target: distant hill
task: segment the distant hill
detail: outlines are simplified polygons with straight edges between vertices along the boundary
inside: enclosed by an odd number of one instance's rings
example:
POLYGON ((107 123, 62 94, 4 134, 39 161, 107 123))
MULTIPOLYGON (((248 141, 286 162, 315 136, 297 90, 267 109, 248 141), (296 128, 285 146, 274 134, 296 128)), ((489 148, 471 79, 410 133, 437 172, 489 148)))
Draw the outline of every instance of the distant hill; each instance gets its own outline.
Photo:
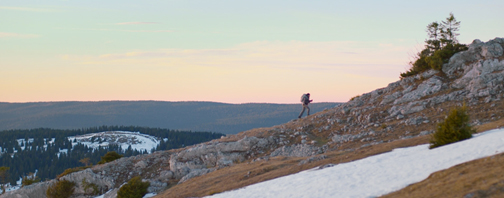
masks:
MULTIPOLYGON (((301 104, 271 104, 261 103, 231 104, 211 102, 173 102, 151 101, 103 101, 99 102, 47 102, 25 103, 0 103, 0 130, 17 129, 28 129, 42 127, 64 129, 74 129, 106 125, 142 126, 195 131, 208 131, 233 134, 255 128, 274 126, 295 119, 301 110, 301 104)), ((311 114, 340 105, 339 103, 310 103, 311 114)))

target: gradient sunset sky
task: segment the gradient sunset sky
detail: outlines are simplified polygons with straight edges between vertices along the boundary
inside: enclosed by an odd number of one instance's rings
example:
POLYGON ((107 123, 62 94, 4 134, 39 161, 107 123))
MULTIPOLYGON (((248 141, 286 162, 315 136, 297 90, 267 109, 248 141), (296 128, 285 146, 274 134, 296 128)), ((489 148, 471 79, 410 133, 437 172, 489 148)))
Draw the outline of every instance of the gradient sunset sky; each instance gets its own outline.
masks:
POLYGON ((309 91, 314 102, 346 102, 351 97, 377 89, 399 80, 399 74, 407 70, 414 54, 421 50, 427 37, 426 26, 431 22, 444 20, 452 12, 461 23, 459 42, 467 44, 476 39, 487 41, 496 37, 504 37, 504 0, 427 0, 421 1, 387 0, 382 1, 370 0, 341 1, 337 0, 165 0, 134 0, 57 0, 51 1, 19 0, 0 0, 0 102, 80 101, 127 100, 192 101, 210 101, 232 103, 264 102, 271 103, 299 103, 300 95, 309 91))

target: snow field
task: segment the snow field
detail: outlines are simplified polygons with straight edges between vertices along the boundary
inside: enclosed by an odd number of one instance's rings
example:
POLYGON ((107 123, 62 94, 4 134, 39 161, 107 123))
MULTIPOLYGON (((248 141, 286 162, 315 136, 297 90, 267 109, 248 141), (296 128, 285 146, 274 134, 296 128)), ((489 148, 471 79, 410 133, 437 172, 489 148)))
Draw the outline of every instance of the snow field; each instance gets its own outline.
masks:
POLYGON ((108 146, 110 142, 120 145, 122 149, 126 150, 130 145, 134 151, 136 148, 136 150, 140 151, 144 150, 150 153, 152 148, 156 148, 156 146, 161 142, 154 137, 144 134, 138 132, 118 131, 111 131, 107 132, 102 132, 82 135, 80 136, 67 137, 72 142, 76 139, 76 143, 71 143, 75 146, 78 142, 92 148, 97 148, 100 146, 104 147, 108 146), (100 144, 97 139, 99 136, 103 140, 100 144), (97 138, 92 142, 89 140, 93 137, 97 138), (125 141, 121 141, 122 138, 125 141))
POLYGON ((317 168, 259 183, 236 190, 221 193, 209 197, 215 198, 226 197, 261 198, 276 197, 333 197, 350 198, 375 197, 399 190, 409 185, 426 179, 431 173, 452 167, 459 164, 504 152, 504 129, 497 129, 474 135, 471 139, 432 149, 428 149, 429 145, 427 144, 412 147, 395 149, 390 152, 377 155, 347 163, 344 163, 321 169, 317 168))

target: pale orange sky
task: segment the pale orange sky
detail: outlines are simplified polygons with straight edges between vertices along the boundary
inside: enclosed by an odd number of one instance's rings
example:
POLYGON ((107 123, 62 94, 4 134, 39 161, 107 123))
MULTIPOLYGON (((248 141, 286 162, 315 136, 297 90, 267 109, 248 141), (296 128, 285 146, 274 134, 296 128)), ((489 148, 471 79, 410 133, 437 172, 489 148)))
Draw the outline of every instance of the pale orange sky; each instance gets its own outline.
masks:
POLYGON ((0 98, 0 102, 139 100, 179 101, 210 101, 232 103, 264 102, 269 103, 298 103, 302 93, 310 92, 314 102, 345 102, 352 97, 386 86, 390 83, 399 80, 399 74, 409 68, 408 63, 413 55, 423 48, 423 43, 427 36, 424 28, 431 22, 444 20, 452 11, 461 23, 460 43, 470 43, 474 39, 488 40, 501 36, 504 26, 497 26, 504 16, 502 9, 504 2, 491 0, 473 1, 425 1, 421 2, 387 1, 361 1, 357 2, 321 1, 297 1, 286 4, 282 1, 236 1, 220 0, 210 2, 200 0, 190 1, 145 2, 128 0, 120 1, 56 1, 48 3, 32 0, 0 2, 0 98), (436 4, 436 10, 430 9, 429 4, 436 4))
POLYGON ((5 81, 0 88, 11 94, 0 96, 3 101, 19 102, 36 101, 64 101, 113 100, 124 99, 128 100, 199 101, 213 101, 234 103, 251 102, 296 103, 301 93, 310 92, 315 101, 324 102, 344 101, 357 94, 385 86, 398 78, 398 72, 403 70, 402 64, 408 57, 404 54, 398 59, 394 56, 399 52, 407 51, 406 47, 378 44, 359 49, 360 42, 292 42, 256 42, 244 44, 227 49, 213 49, 193 50, 165 49, 150 51, 135 51, 118 54, 105 54, 94 56, 80 56, 64 55, 52 58, 54 65, 48 66, 43 70, 31 72, 21 68, 13 68, 3 74, 5 81), (340 52, 348 49, 354 52, 340 52))

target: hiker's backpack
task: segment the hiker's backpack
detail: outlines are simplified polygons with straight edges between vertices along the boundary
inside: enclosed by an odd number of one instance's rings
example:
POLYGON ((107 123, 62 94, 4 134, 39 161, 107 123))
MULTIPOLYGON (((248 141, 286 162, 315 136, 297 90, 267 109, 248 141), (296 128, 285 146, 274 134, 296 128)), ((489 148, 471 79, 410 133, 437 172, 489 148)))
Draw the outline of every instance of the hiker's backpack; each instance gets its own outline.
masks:
POLYGON ((301 96, 301 100, 299 101, 303 102, 308 98, 306 94, 304 94, 301 96))

